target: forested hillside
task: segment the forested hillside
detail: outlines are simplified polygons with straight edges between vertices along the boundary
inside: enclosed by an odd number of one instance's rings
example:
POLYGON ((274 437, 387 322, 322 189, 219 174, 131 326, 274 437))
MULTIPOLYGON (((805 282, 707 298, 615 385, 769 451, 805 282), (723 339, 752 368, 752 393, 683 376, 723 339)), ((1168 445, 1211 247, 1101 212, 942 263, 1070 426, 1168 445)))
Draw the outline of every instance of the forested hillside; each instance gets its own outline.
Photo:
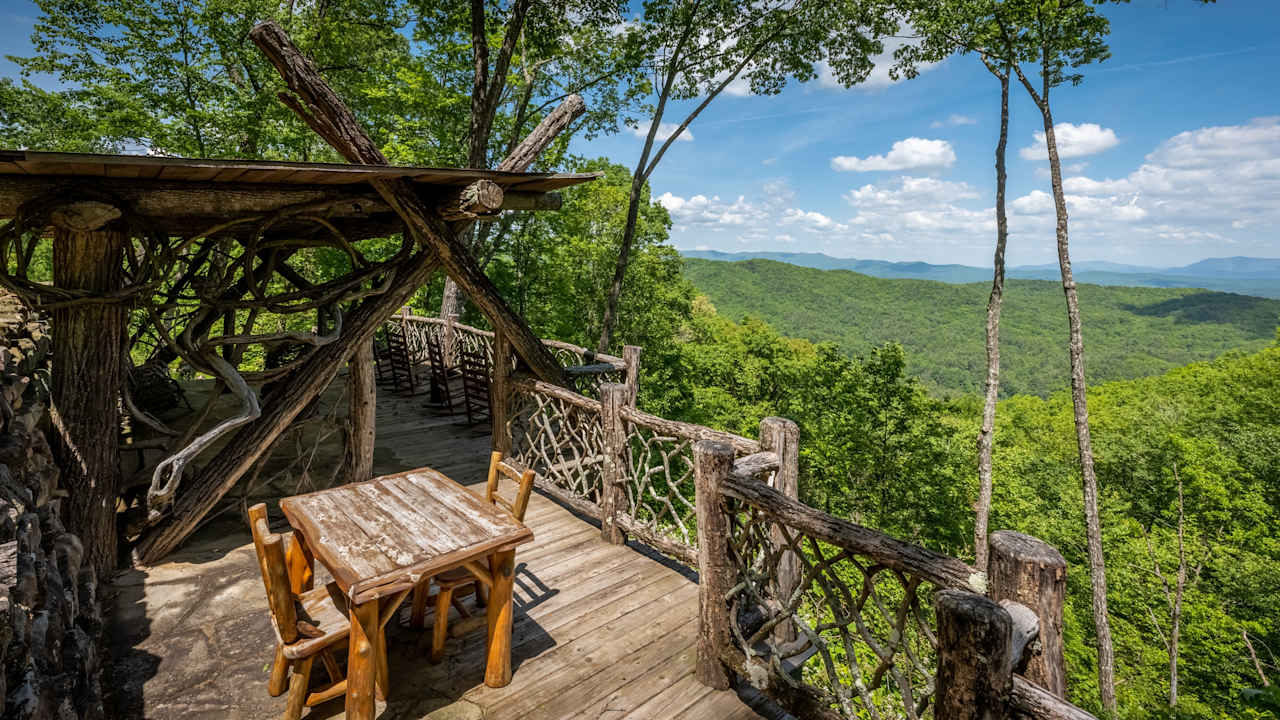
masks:
MULTIPOLYGON (((1230 352, 1213 361, 1187 365, 1153 377, 1094 385, 1089 392, 1107 564, 1112 573, 1109 593, 1122 718, 1257 718, 1243 705, 1242 690, 1261 684, 1243 639, 1247 635, 1269 669, 1280 642, 1280 545, 1275 532, 1280 516, 1280 346, 1250 354, 1230 352), (1180 615, 1179 666, 1181 697, 1178 713, 1167 711, 1173 595, 1182 560, 1187 574, 1180 615)), ((831 346, 786 337, 756 318, 736 323, 699 299, 676 347, 647 367, 641 403, 666 415, 749 434, 763 417, 776 414, 794 419, 801 428, 801 494, 808 504, 956 556, 972 558, 973 504, 977 491, 975 439, 981 416, 980 397, 964 394, 946 402, 928 394, 903 368, 913 359, 893 343, 850 358, 831 346)), ((1041 538, 1061 549, 1069 564, 1066 630, 1069 696, 1073 701, 1099 714, 1089 577, 1070 396, 1063 391, 1046 399, 1024 395, 1001 402, 997 418, 992 529, 1015 529, 1041 538)))
MULTIPOLYGON (((765 260, 728 263, 686 258, 684 271, 697 288, 708 296, 721 314, 734 318, 760 316, 786 334, 820 342, 835 342, 847 353, 861 353, 886 342, 900 342, 907 351, 908 370, 936 390, 980 393, 984 359, 983 321, 989 284, 981 283, 957 285, 913 279, 882 279, 842 270, 819 270, 765 260)), ((1234 350, 1258 350, 1274 338, 1280 314, 1280 301, 1200 290, 1081 285, 1080 292, 1087 347, 1087 369, 1091 383, 1147 376, 1234 350)), ((1067 386, 1066 321, 1060 284, 1052 281, 1009 280, 1001 325, 1001 395, 1032 394, 1044 396, 1067 386)))

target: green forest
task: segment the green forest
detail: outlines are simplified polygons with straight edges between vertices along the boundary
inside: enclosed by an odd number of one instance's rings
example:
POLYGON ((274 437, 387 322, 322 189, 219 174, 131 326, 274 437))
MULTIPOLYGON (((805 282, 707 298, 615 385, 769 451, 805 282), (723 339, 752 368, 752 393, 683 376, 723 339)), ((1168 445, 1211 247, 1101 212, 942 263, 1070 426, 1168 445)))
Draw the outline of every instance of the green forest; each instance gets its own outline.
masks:
MULTIPOLYGON (((879 4, 803 4, 711 3, 645 2, 645 22, 620 32, 622 5, 596 2, 556 4, 478 3, 478 19, 457 3, 371 0, 342 4, 228 0, 40 2, 31 57, 15 59, 23 77, 0 79, 0 147, 332 162, 339 157, 277 100, 283 84, 246 37, 256 19, 278 17, 353 110, 376 146, 394 164, 492 167, 569 92, 582 94, 590 110, 543 154, 533 169, 601 173, 596 181, 565 191, 560 212, 505 214, 482 224, 467 246, 502 297, 540 336, 618 352, 624 343, 643 347, 639 406, 652 414, 754 436, 763 417, 780 414, 800 425, 801 499, 825 511, 972 562, 984 366, 983 320, 990 285, 886 279, 759 260, 731 263, 683 259, 669 241, 673 220, 652 195, 648 174, 675 137, 653 147, 663 117, 654 97, 710 101, 740 72, 755 93, 777 93, 790 80, 812 80, 820 60, 847 86, 865 79, 901 19, 879 4), (652 122, 641 161, 571 152, 571 141, 646 126, 652 122), (708 43, 676 64, 667 51, 680 36, 708 43), (473 108, 489 106, 486 134, 473 133, 473 108), (490 58, 472 43, 506 59, 488 78, 490 58), (32 82, 37 77, 57 78, 57 90, 32 82)), ((1201 290, 1080 286, 1092 427, 1116 664, 1117 718, 1276 718, 1276 693, 1253 692, 1280 674, 1280 301, 1201 290), (1171 576, 1186 574, 1175 644, 1171 576), (1171 671, 1180 690, 1171 704, 1171 671)), ((1066 630, 1069 700, 1102 717, 1107 714, 1100 687, 1073 400, 1068 391, 1067 323, 1061 282, 1010 280, 1001 321, 1003 360, 995 433, 991 529, 1026 531, 1060 548, 1069 564, 1066 630)), ((1080 81, 1071 73, 1104 53, 1092 3, 1067 3, 1088 42, 1058 38, 1071 60, 1058 62, 1045 85, 1080 81)), ((224 327, 245 334, 308 329, 319 314, 228 311, 224 327)), ((289 257, 290 267, 318 286, 342 273, 348 258, 331 247, 306 248, 289 257)), ((439 272, 410 301, 418 314, 440 314, 447 281, 439 272)), ((988 3, 899 3, 925 33, 935 5, 963 15, 988 3)), ((154 359, 163 347, 135 317, 134 360, 154 359)), ((30 280, 51 277, 50 245, 36 238, 30 280)), ((396 237, 361 240, 364 255, 385 258, 401 243, 396 237)), ((236 356, 240 369, 262 369, 260 347, 236 356)), ((484 326, 483 313, 464 300, 461 321, 484 326)), ((1059 3, 1011 2, 996 5, 1053 12, 1059 3)), ((936 62, 959 49, 950 45, 921 61, 936 62)))
MULTIPOLYGON (((845 270, 820 270, 767 260, 723 262, 686 258, 685 271, 699 291, 706 294, 723 314, 736 318, 751 314, 765 319, 786 334, 820 342, 833 341, 849 353, 861 353, 886 342, 900 342, 909 354, 908 369, 935 391, 981 392, 985 368, 983 324, 989 283, 956 285, 924 280, 877 278, 845 270)), ((1092 383, 1158 374, 1187 363, 1214 358, 1228 350, 1257 350, 1272 340, 1280 313, 1280 300, 1202 290, 1080 285, 1089 354, 1086 369, 1092 383)), ((1019 394, 1047 395, 1067 386, 1067 357, 1059 350, 1066 326, 1060 282, 1009 279, 1006 290, 1007 305, 1001 319, 1001 393, 1007 396, 1019 394)))

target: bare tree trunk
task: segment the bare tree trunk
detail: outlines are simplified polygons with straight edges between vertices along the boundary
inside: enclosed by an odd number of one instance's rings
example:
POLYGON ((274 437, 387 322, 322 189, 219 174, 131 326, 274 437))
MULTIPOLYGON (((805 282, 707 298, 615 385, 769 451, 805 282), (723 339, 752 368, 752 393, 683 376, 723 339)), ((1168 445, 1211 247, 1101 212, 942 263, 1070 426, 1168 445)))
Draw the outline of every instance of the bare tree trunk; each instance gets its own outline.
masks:
POLYGON ((1052 189, 1056 213, 1056 234, 1059 262, 1069 321, 1069 345, 1071 388, 1078 448, 1082 477, 1088 553, 1092 583, 1093 610, 1098 650, 1098 672, 1100 697, 1104 708, 1114 716, 1117 708, 1114 673, 1114 651, 1109 622, 1106 575, 1098 497, 1098 491, 1087 406, 1082 330, 1077 289, 1073 276, 1069 254, 1068 219, 1059 158, 1047 88, 1041 106, 1049 158, 1052 189))
MULTIPOLYGON (((85 546, 86 557, 101 576, 114 570, 117 562, 116 502, 120 479, 118 445, 120 426, 118 399, 124 376, 128 313, 125 305, 118 303, 88 303, 53 310, 52 420, 54 428, 52 448, 63 470, 62 481, 68 491, 64 516, 69 530, 79 535, 85 546)), ((122 283, 122 253, 127 239, 123 231, 113 228, 85 230, 67 228, 55 221, 53 248, 54 285, 103 293, 119 289, 122 283)))
POLYGON ((347 422, 348 429, 346 450, 341 478, 344 483, 357 482, 371 478, 373 474, 373 457, 376 433, 376 391, 372 342, 366 342, 357 347, 348 361, 347 396, 349 408, 347 422))
POLYGON ((1041 47, 1041 88, 1039 92, 1016 63, 1010 66, 1042 114, 1056 218, 1056 243, 1069 323, 1069 352, 1072 401, 1082 479, 1088 553, 1092 585, 1093 611, 1098 654, 1098 674, 1100 699, 1108 715, 1115 716, 1117 709, 1114 670, 1114 650, 1109 621, 1105 561, 1103 553, 1097 482, 1088 416, 1082 331, 1077 289, 1072 272, 1069 252, 1068 216, 1050 100, 1052 74, 1050 70, 1050 46, 1041 47))
POLYGON ((979 570, 986 571, 988 558, 988 529, 993 487, 992 469, 993 435, 999 385, 1000 356, 999 351, 999 325, 1005 276, 1005 255, 1008 233, 1006 206, 1006 157, 1009 117, 1009 98, 1010 74, 1007 68, 1001 73, 988 66, 1001 82, 1001 121, 995 161, 996 177, 996 206, 997 241, 994 257, 993 281, 987 308, 986 335, 987 370, 982 424, 978 440, 978 465, 980 488, 975 510, 975 563, 979 570))

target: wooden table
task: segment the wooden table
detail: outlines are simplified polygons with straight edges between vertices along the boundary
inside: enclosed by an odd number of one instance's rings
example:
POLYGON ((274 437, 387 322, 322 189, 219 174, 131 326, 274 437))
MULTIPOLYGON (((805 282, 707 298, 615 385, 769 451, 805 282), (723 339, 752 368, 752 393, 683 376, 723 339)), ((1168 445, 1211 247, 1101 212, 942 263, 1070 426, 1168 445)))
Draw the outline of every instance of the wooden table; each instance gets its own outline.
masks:
POLYGON ((533 540, 532 531, 503 510, 488 503, 438 471, 422 468, 280 500, 280 505, 304 549, 327 568, 348 599, 351 626, 347 678, 346 714, 352 720, 371 720, 374 713, 374 693, 385 698, 387 683, 386 649, 382 630, 404 598, 420 581, 456 566, 486 561, 493 582, 487 609, 488 639, 485 685, 502 688, 511 681, 510 645, 515 546, 533 540))

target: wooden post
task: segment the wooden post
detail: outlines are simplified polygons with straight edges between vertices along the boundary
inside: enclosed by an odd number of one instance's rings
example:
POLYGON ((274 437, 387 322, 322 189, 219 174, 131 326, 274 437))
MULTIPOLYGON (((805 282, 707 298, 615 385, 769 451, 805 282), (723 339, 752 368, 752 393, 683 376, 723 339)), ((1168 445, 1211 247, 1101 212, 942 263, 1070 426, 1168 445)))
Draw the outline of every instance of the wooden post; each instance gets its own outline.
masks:
POLYGON ((948 589, 937 593, 935 600, 937 615, 938 665, 936 677, 935 720, 1003 720, 1008 716, 1006 703, 1012 684, 1012 672, 1008 661, 1010 636, 1013 624, 1008 612, 986 597, 962 590, 948 589))
POLYGON ((446 369, 457 367, 458 363, 455 346, 456 342, 456 326, 459 316, 457 313, 449 313, 445 319, 445 323, 441 341, 443 358, 446 369))
POLYGON ((1038 619, 1040 652, 1033 656, 1022 674, 1028 679, 1058 697, 1065 698, 1066 678, 1063 639, 1063 613, 1066 589, 1066 561, 1056 548, 1034 537, 1011 531, 999 531, 991 534, 989 543, 988 586, 991 599, 997 602, 1008 600, 1020 603, 1033 611, 1038 619))
POLYGON ((626 363, 625 384, 628 390, 628 399, 627 404, 635 408, 638 392, 640 360, 642 348, 638 346, 626 345, 623 350, 623 359, 626 363))
POLYGON ((730 644, 730 619, 726 598, 731 585, 731 570, 728 552, 728 520, 722 508, 721 487, 733 464, 734 454, 730 445, 709 440, 700 440, 694 446, 695 496, 697 519, 699 592, 699 621, 695 675, 702 684, 718 690, 728 689, 730 685, 728 672, 721 659, 722 653, 730 644))
POLYGON ((510 451, 511 440, 507 426, 511 396, 511 382, 512 366, 514 358, 511 346, 502 330, 495 330, 493 345, 493 362, 490 392, 492 431, 492 450, 507 455, 510 451))
POLYGON ((627 540, 617 520, 627 505, 625 486, 628 470, 625 452, 625 427, 619 410, 627 403, 629 389, 625 385, 614 383, 601 384, 601 416, 604 458, 602 463, 601 504, 601 536, 604 541, 614 544, 622 544, 627 540))
MULTIPOLYGON (((778 417, 766 417, 760 423, 759 438, 761 451, 773 452, 778 455, 779 469, 774 473, 773 488, 793 500, 798 500, 798 451, 799 429, 793 421, 778 417)), ((801 573, 799 558, 789 549, 781 553, 775 574, 775 596, 780 603, 787 603, 800 583, 801 573)), ((784 621, 776 626, 773 635, 774 642, 778 645, 794 641, 798 635, 792 621, 784 621)), ((776 547, 786 547, 786 541, 780 528, 776 527, 772 530, 772 539, 776 547)))
MULTIPOLYGON (((117 302, 90 303, 67 305, 52 311, 53 343, 52 396, 53 450, 63 471, 62 482, 69 493, 65 503, 68 529, 83 540, 87 557, 101 578, 116 567, 116 500, 119 484, 118 436, 120 424, 118 404, 126 366, 125 345, 128 316, 127 305, 117 302)), ((53 251, 53 282, 58 288, 83 290, 99 296, 123 287, 122 259, 128 239, 123 228, 111 223, 121 216, 119 209, 100 202, 76 202, 57 209, 50 215, 54 228, 53 251)))
POLYGON ((373 475, 373 460, 376 430, 376 387, 374 373, 373 342, 371 338, 357 347, 348 362, 348 375, 346 381, 348 401, 347 438, 342 479, 344 483, 357 482, 370 479, 373 475))

